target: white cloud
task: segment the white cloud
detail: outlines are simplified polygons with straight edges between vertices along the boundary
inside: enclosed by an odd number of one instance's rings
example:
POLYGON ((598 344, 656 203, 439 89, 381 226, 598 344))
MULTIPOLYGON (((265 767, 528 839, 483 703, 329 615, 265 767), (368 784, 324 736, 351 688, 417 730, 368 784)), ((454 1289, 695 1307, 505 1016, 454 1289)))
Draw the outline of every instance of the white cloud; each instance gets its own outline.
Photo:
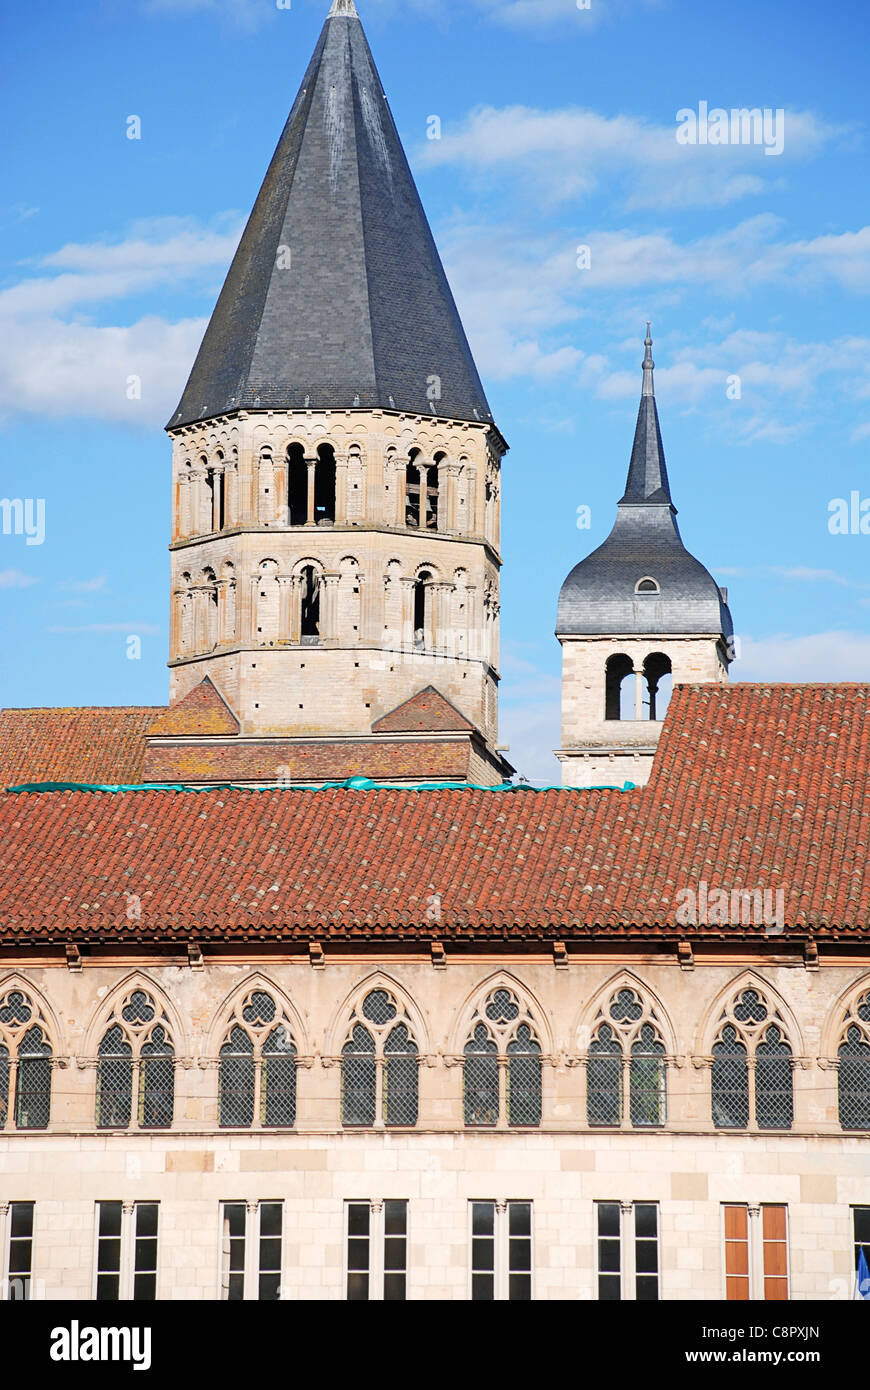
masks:
POLYGON ((7 569, 0 571, 0 589, 20 589, 29 587, 39 582, 35 577, 28 575, 16 569, 7 569))
POLYGON ((785 112, 786 143, 781 157, 768 158, 762 145, 678 145, 676 138, 677 122, 660 124, 623 114, 611 116, 576 107, 547 110, 518 105, 500 108, 485 106, 473 110, 462 124, 445 128, 441 140, 424 142, 418 154, 423 165, 461 167, 477 178, 484 174, 526 185, 548 203, 583 199, 603 183, 630 208, 657 207, 721 206, 758 193, 781 181, 791 161, 813 157, 845 131, 808 112, 785 112))
POLYGON ((82 315, 82 309, 101 303, 118 305, 125 299, 164 287, 201 291, 211 286, 216 270, 222 274, 232 258, 242 226, 237 216, 227 214, 217 229, 201 228, 189 219, 161 219, 135 224, 126 240, 85 244, 69 243, 34 264, 35 273, 0 293, 0 416, 29 411, 53 417, 94 417, 153 428, 165 422, 181 390, 208 320, 198 317, 171 322, 157 314, 144 316, 128 324, 97 324, 82 315), (138 378, 140 395, 131 386, 131 378, 138 378))
POLYGON ((845 631, 831 631, 802 636, 776 635, 762 639, 742 638, 740 659, 732 668, 732 678, 741 681, 829 682, 848 681, 870 682, 870 635, 845 631))

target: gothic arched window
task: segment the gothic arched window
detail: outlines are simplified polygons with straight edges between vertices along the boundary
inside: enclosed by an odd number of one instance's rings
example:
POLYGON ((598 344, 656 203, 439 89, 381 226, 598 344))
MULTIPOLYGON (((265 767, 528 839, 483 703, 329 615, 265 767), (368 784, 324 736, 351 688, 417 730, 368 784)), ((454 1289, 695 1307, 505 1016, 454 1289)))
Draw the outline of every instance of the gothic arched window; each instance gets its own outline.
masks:
POLYGON ((14 1126, 19 1129, 45 1129, 50 1120, 52 1051, 46 1020, 32 998, 21 990, 12 989, 0 1001, 0 1130, 9 1123, 10 1095, 13 1099, 14 1126))
POLYGON ((482 1010, 476 1011, 472 1019, 471 1033, 464 1049, 464 1113, 466 1126, 495 1126, 502 1114, 510 1127, 532 1127, 540 1124, 542 1112, 542 1062, 541 1049, 530 1014, 513 991, 503 986, 497 988, 487 997, 482 1010))
POLYGON ((870 1129, 870 993, 864 993, 849 1010, 841 1035, 842 1040, 838 1049, 838 1109, 839 1123, 844 1130, 870 1129))
POLYGON ((379 1118, 386 1127, 409 1127, 417 1124, 419 1055, 409 1019, 397 998, 380 986, 366 994, 359 1009, 354 1009, 347 1040, 342 1050, 342 1123, 348 1126, 373 1126, 379 1118))
POLYGON ((635 989, 623 985, 611 997, 606 1007, 600 1011, 595 1023, 587 1057, 587 1119, 590 1126, 620 1126, 625 1119, 624 1095, 628 1095, 628 1121, 634 1128, 655 1127, 664 1125, 666 1116, 666 1050, 659 1021, 654 1010, 635 989))
POLYGON ((265 989, 257 988, 244 996, 232 1013, 220 1051, 219 1076, 219 1125, 228 1128, 247 1128, 257 1124, 264 1128, 293 1128, 296 1115, 296 1050, 289 1021, 280 1010, 273 996, 265 989))
POLYGON ((137 987, 124 997, 114 1011, 98 1046, 96 1114, 98 1128, 127 1128, 133 1122, 135 1097, 135 1125, 143 1129, 166 1128, 172 1125, 174 1109, 174 1050, 167 1018, 151 995, 137 987))
POLYGON ((792 1054, 783 1019, 762 997, 756 988, 743 989, 723 1012, 712 1051, 711 1096, 713 1123, 718 1128, 746 1128, 753 1112, 758 1129, 790 1129, 793 1119, 793 1085, 792 1054))

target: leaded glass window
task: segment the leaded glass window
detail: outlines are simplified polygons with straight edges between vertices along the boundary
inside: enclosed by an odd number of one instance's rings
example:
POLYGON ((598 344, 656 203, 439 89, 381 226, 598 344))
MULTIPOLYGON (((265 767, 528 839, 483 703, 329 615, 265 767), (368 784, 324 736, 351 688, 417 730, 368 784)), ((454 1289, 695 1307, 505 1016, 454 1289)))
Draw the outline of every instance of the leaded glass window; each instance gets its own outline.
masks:
POLYGON ((0 1000, 0 1130, 12 1121, 17 1129, 45 1129, 50 1121, 52 1073, 52 1049, 47 1022, 36 1000, 22 990, 12 988, 0 1000))
POLYGON ((481 1022, 476 1025, 472 1035, 465 1047, 464 1080, 464 1102, 465 1124, 471 1126, 488 1126, 497 1124, 499 1112, 499 1072, 497 1043, 490 1037, 485 1025, 481 1022))
POLYGON ((532 1127, 540 1124, 542 1115, 542 1049, 538 1039, 536 1025, 527 1007, 511 989, 501 985, 490 993, 473 1017, 470 1035, 464 1047, 464 1114, 466 1126, 494 1126, 505 1120, 509 1127, 532 1127))
POLYGON ((746 1128, 753 1117, 758 1129, 789 1129, 793 1121, 793 1055, 783 1018, 757 988, 746 988, 734 997, 723 1012, 712 1049, 711 1100, 714 1126, 724 1129, 746 1128))
POLYGON ((508 1043, 507 1094, 508 1124, 513 1127, 540 1125, 542 1112, 542 1073, 541 1048, 527 1024, 523 1023, 518 1028, 515 1038, 508 1043))
POLYGON ((755 1085, 756 1099, 756 1121, 759 1128, 790 1128, 793 1120, 793 1088, 791 1059, 792 1051, 780 1028, 775 1024, 771 1024, 756 1045, 755 1085))
POLYGON ((666 1118, 666 1051, 660 1022, 653 1006, 635 988, 625 985, 615 991, 596 1019, 586 1061, 587 1089, 587 1120, 590 1126, 619 1126, 628 1121, 632 1127, 663 1126, 666 1118))
POLYGON ((380 1123, 387 1127, 411 1127, 417 1123, 419 1104, 419 1054, 411 1021, 399 998, 382 986, 368 992, 353 1012, 347 1040, 342 1050, 342 1123, 348 1126, 370 1126, 380 1123))
POLYGON ((866 993, 857 1000, 848 1013, 841 1036, 842 1040, 838 1049, 838 1114, 841 1127, 845 1130, 870 1129, 870 993, 866 993))
POLYGON ((735 1026, 727 1023, 723 1028, 719 1040, 713 1044, 712 1087, 712 1117, 716 1128, 742 1128, 747 1125, 749 1117, 749 1078, 746 1045, 739 1039, 735 1026))
POLYGON ((168 1020, 156 1000, 142 988, 136 987, 122 999, 114 1010, 98 1046, 96 1103, 97 1125, 101 1128, 126 1128, 132 1126, 147 1129, 171 1127, 174 1111, 174 1075, 175 1057, 168 1020))
POLYGON ((229 1022, 220 1051, 218 1087, 219 1124, 227 1128, 249 1128, 256 1124, 264 1128, 293 1128, 296 1117, 297 1051, 289 1021, 271 994, 263 988, 256 988, 240 1000, 229 1022))

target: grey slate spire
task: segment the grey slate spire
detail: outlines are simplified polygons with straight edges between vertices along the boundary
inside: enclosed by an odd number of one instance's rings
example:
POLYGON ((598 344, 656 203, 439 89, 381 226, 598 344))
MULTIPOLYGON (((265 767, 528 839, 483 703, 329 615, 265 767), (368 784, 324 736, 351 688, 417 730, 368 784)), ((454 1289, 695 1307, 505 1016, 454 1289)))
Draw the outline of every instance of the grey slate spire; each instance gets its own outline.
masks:
POLYGON ((686 549, 680 535, 670 491, 654 391, 652 344, 648 323, 643 366, 643 387, 625 493, 618 504, 616 521, 607 540, 573 569, 560 592, 557 627, 558 635, 714 634, 729 637, 733 631, 731 616, 723 593, 705 567, 686 549), (639 592, 637 586, 644 579, 653 579, 658 591, 639 592))
POLYGON ((170 429, 240 409, 390 409, 485 423, 492 418, 459 316, 353 1, 334 1, 231 266, 170 429))
POLYGON ((654 362, 652 356, 652 341, 648 322, 643 365, 643 384, 636 429, 625 493, 621 502, 671 502, 669 486, 654 389, 654 362))

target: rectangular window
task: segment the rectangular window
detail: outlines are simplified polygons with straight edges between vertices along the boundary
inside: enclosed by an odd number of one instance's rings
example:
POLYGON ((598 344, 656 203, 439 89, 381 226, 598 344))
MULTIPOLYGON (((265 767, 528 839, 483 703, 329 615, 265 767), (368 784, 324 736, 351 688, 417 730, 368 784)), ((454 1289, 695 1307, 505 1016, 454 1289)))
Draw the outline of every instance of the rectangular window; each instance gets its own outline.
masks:
POLYGON ((770 1301, 787 1301, 789 1296, 788 1283, 787 1211, 785 1205, 764 1205, 761 1209, 763 1253, 764 1299, 770 1301))
POLYGON ((222 1232, 221 1299, 228 1301, 258 1300, 263 1301, 280 1301, 283 1264, 283 1203, 265 1201, 255 1205, 242 1202, 224 1202, 221 1209, 222 1232))
POLYGON ((634 1209, 635 1233, 636 1300, 641 1301, 657 1301, 659 1297, 658 1206, 650 1203, 636 1203, 634 1209))
POLYGON ((121 1243, 122 1221, 122 1202, 112 1202, 98 1203, 97 1279, 96 1284, 96 1300, 101 1301, 114 1301, 120 1298, 121 1243))
POLYGON ((260 1203, 259 1216, 259 1274, 258 1295, 259 1301, 278 1301, 280 1297, 280 1288, 282 1280, 282 1255, 283 1207, 280 1202, 260 1203))
POLYGON ((598 1286, 598 1299, 604 1301, 616 1301, 621 1299, 621 1212, 620 1203, 597 1203, 598 1286))
POLYGON ((640 1301, 657 1301, 659 1297, 659 1212, 656 1203, 636 1203, 625 1206, 617 1202, 598 1202, 596 1219, 598 1298, 602 1301, 633 1299, 640 1301))
POLYGON ((222 1215, 223 1241, 222 1299, 230 1301, 240 1301, 244 1300, 246 1207, 244 1203, 224 1203, 222 1215))
POLYGON ((757 1295, 754 1285, 758 1277, 758 1267, 753 1275, 753 1255, 760 1260, 763 1299, 770 1301, 783 1301, 789 1298, 788 1270, 787 1209, 785 1205, 766 1204, 751 1211, 744 1203, 723 1206, 726 1301, 745 1301, 757 1295))
POLYGON ((158 1233, 158 1203, 135 1203, 125 1207, 120 1201, 97 1203, 96 1301, 115 1301, 130 1297, 137 1301, 152 1301, 156 1300, 158 1233))
POLYGON ((726 1294, 726 1301, 745 1301, 749 1299, 749 1253, 748 1208, 743 1205, 726 1205, 723 1210, 724 1218, 725 1270, 726 1294))
POLYGON ((347 1257, 347 1273, 346 1294, 348 1301, 406 1301, 407 1294, 408 1202, 394 1199, 377 1204, 366 1201, 354 1201, 346 1203, 347 1257))
POLYGON ((491 1201, 475 1201, 470 1203, 471 1235, 471 1301, 530 1301, 532 1296, 532 1203, 511 1201, 501 1205, 491 1201))
POLYGON ((156 1297, 158 1229, 158 1203, 138 1203, 135 1209, 135 1223, 133 1297, 135 1301, 154 1301, 156 1297))
POLYGON ((861 1256, 862 1249, 869 1273, 870 1275, 870 1206, 857 1206, 853 1209, 854 1239, 854 1269, 857 1276, 861 1256))
POLYGON ((12 1202, 9 1207, 8 1291, 7 1298, 12 1301, 28 1301, 31 1296, 32 1255, 34 1214, 34 1204, 27 1202, 12 1202))

